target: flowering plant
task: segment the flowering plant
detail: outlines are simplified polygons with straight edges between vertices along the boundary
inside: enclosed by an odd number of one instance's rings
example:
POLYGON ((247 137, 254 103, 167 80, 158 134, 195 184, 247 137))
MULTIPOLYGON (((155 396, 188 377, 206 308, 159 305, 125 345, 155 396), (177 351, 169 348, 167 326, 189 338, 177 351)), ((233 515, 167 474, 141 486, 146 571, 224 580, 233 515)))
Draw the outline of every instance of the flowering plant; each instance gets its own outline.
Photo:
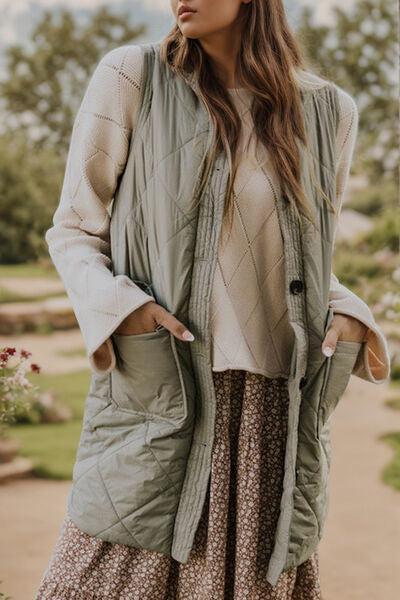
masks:
POLYGON ((26 376, 27 372, 40 373, 40 365, 28 361, 32 353, 22 348, 18 353, 15 347, 0 348, 0 435, 4 434, 4 430, 7 425, 15 420, 17 415, 30 409, 32 399, 38 395, 39 388, 31 383, 26 376))

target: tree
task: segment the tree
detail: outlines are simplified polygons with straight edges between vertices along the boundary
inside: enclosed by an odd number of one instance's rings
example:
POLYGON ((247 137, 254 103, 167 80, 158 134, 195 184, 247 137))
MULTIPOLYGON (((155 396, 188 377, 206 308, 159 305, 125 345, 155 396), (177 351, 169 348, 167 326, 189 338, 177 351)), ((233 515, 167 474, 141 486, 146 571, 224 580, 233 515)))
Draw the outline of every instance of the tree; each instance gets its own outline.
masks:
POLYGON ((3 98, 3 107, 6 114, 5 122, 9 131, 18 131, 25 130, 29 138, 36 147, 49 147, 55 149, 61 155, 65 155, 70 136, 74 118, 89 78, 101 56, 114 47, 131 42, 145 31, 145 26, 130 26, 128 15, 114 15, 102 6, 84 22, 80 21, 67 9, 59 12, 44 11, 43 17, 33 31, 28 45, 12 45, 6 51, 6 76, 0 86, 0 93, 3 98))
POLYGON ((0 135, 0 264, 10 263, 21 263, 33 260, 48 253, 44 237, 45 230, 49 227, 54 207, 58 197, 62 179, 63 167, 63 159, 50 148, 43 148, 33 152, 23 133, 0 135))
POLYGON ((398 54, 396 9, 395 0, 358 0, 350 10, 337 7, 333 8, 334 26, 330 27, 315 24, 313 17, 314 11, 309 8, 304 9, 298 30, 300 36, 314 70, 323 76, 334 81, 354 96, 359 108, 360 117, 358 147, 356 158, 362 172, 369 175, 371 182, 383 177, 392 179, 398 167, 398 112, 397 59, 398 54))

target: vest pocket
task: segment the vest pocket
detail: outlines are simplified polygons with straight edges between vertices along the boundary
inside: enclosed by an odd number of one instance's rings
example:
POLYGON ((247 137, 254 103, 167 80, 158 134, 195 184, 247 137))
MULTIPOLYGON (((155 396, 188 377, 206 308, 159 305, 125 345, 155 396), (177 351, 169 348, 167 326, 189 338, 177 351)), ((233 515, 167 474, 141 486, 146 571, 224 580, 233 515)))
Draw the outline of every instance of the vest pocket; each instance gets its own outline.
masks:
POLYGON ((111 372, 111 399, 118 408, 132 412, 145 417, 153 417, 170 420, 185 418, 188 410, 187 390, 190 383, 190 374, 179 354, 175 337, 166 327, 154 331, 129 335, 113 334, 112 337, 115 348, 116 358, 116 366, 111 372))
POLYGON ((318 409, 317 430, 318 438, 324 426, 333 412, 344 393, 349 382, 362 342, 338 340, 334 354, 326 359, 323 383, 320 396, 320 400, 318 409))
POLYGON ((91 427, 91 422, 111 404, 110 393, 110 373, 104 374, 99 374, 92 371, 90 384, 88 393, 85 399, 83 421, 83 427, 91 427))

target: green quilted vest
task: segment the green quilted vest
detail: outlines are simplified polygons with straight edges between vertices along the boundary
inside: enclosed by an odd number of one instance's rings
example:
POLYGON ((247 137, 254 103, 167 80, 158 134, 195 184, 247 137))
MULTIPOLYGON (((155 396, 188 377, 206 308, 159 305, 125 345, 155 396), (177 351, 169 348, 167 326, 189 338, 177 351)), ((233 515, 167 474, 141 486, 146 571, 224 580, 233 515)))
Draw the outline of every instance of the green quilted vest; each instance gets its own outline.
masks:
MULTIPOLYGON (((204 156, 211 141, 212 126, 203 102, 199 99, 193 80, 177 77, 159 60, 159 43, 141 45, 144 54, 140 106, 126 166, 111 209, 111 248, 114 273, 128 275, 193 332, 195 342, 178 341, 167 329, 135 335, 111 335, 117 358, 116 367, 106 375, 92 373, 68 502, 68 514, 80 529, 103 540, 153 550, 187 563, 209 482, 215 415, 215 397, 211 361, 209 307, 229 166, 224 151, 217 157, 199 203, 196 192, 204 156)), ((280 515, 267 580, 274 586, 281 572, 306 560, 316 548, 323 532, 328 503, 328 476, 330 464, 330 418, 348 383, 361 343, 339 341, 334 355, 327 359, 319 348, 333 316, 328 304, 335 216, 310 182, 310 165, 302 160, 302 181, 315 214, 316 228, 304 220, 300 228, 291 205, 283 195, 276 204, 284 241, 286 292, 289 319, 295 335, 288 386, 290 399, 284 481, 280 515)), ((316 180, 329 197, 335 198, 335 163, 334 142, 339 112, 337 90, 331 82, 321 89, 302 91, 306 127, 310 136, 316 180)))

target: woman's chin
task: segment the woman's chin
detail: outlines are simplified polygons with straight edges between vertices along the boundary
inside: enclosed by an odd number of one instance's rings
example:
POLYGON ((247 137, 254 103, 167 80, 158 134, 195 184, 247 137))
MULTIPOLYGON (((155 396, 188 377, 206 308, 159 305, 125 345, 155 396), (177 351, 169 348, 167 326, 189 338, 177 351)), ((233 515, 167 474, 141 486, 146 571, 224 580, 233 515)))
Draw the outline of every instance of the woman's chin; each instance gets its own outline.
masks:
POLYGON ((183 23, 185 24, 181 24, 180 29, 183 36, 192 39, 196 39, 200 37, 201 33, 198 28, 188 23, 187 24, 183 23))

